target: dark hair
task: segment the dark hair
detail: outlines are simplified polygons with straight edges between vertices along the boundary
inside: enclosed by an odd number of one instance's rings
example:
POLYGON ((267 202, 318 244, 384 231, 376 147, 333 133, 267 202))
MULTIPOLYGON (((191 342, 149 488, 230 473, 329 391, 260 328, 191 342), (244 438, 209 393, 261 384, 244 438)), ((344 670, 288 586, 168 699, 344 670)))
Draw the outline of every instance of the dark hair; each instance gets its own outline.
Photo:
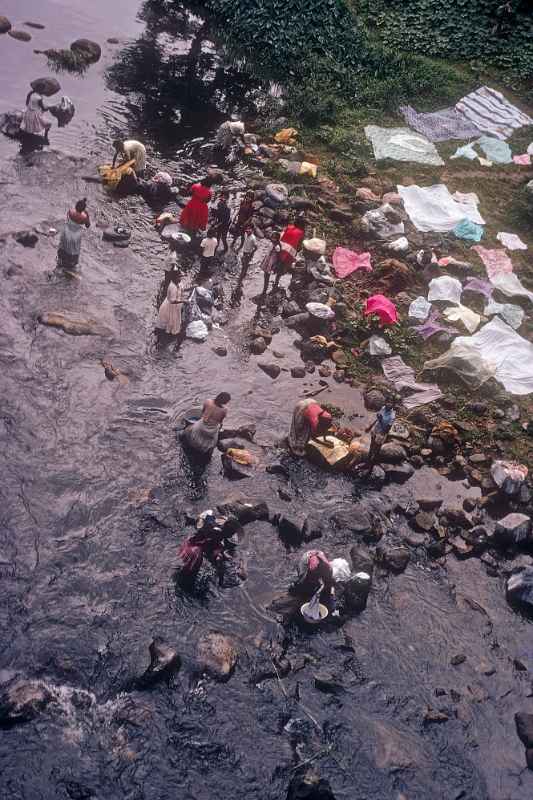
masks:
POLYGON ((75 205, 75 209, 78 213, 82 213, 86 210, 87 202, 87 198, 80 199, 82 200, 77 201, 75 205))
POLYGON ((220 193, 220 195, 221 199, 225 199, 228 200, 230 196, 230 193, 226 190, 225 190, 220 193))
POLYGON ((229 393, 225 392, 221 392, 215 397, 214 401, 217 406, 222 406, 227 404, 231 399, 231 397, 229 393))
POLYGON ((215 181, 215 179, 211 176, 207 176, 203 178, 202 178, 200 182, 200 184, 208 188, 212 186, 215 181))
POLYGON ((210 237, 214 237, 216 234, 216 229, 213 227, 209 227, 207 231, 207 236, 210 237))
POLYGON ((26 105, 28 104, 31 97, 34 92, 34 89, 31 89, 28 93, 26 99, 26 105))
POLYGON ((114 146, 116 150, 122 150, 124 145, 124 141, 122 139, 118 138, 119 139, 114 140, 113 145, 114 146))

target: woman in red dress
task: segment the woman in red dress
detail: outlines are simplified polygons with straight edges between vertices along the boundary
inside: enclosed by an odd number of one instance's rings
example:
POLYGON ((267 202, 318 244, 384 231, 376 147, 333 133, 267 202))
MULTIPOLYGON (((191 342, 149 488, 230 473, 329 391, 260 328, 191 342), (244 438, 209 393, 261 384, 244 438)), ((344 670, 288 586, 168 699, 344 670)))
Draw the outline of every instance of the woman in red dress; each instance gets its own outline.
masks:
POLYGON ((180 224, 190 232, 195 233, 207 229, 209 211, 208 204, 212 197, 211 187, 212 183, 211 178, 205 178, 200 182, 193 185, 191 191, 192 197, 182 211, 180 217, 180 224))
POLYGON ((305 236, 305 219, 299 216, 294 224, 289 224, 282 233, 280 241, 281 251, 277 262, 274 289, 278 287, 280 279, 283 275, 289 272, 296 258, 298 250, 305 236))

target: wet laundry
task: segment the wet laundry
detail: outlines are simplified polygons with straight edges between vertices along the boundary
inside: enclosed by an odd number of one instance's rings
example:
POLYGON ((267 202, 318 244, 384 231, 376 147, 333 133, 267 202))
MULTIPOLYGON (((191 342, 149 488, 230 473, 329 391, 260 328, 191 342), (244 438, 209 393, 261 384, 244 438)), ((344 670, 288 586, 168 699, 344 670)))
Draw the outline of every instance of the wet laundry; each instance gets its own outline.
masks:
POLYGON ((370 253, 366 252, 362 253, 358 253, 342 247, 337 247, 333 253, 332 261, 334 270, 338 278, 344 278, 351 274, 358 269, 363 269, 367 271, 372 270, 370 253))
POLYGON ((469 333, 474 333, 477 329, 481 321, 480 315, 465 306, 461 304, 443 309, 443 315, 448 321, 455 322, 462 322, 469 333))
POLYGON ((523 321, 525 316, 525 313, 521 307, 513 304, 503 304, 492 301, 484 307, 484 315, 488 317, 492 316, 496 314, 515 330, 519 328, 523 321))
POLYGON ((503 245, 506 249, 511 250, 527 250, 528 248, 526 244, 522 241, 518 235, 510 233, 503 232, 499 232, 496 237, 503 245))
POLYGON ((455 108, 467 120, 473 124, 480 130, 502 140, 509 138, 515 129, 533 124, 533 119, 514 106, 499 92, 486 86, 483 86, 467 95, 456 103, 455 108))
POLYGON ((429 302, 438 301, 448 301, 456 304, 460 304, 461 295, 463 290, 461 282, 457 279, 450 276, 445 275, 438 278, 432 279, 429 284, 428 299, 429 302))
POLYGON ((418 113, 415 109, 408 105, 400 106, 399 110, 409 126, 428 138, 432 142, 446 141, 453 139, 468 139, 479 135, 479 128, 462 114, 454 107, 447 108, 439 111, 418 113))
POLYGON ((469 241, 479 242, 482 238, 484 234, 484 226, 475 223, 468 219, 464 219, 455 226, 453 230, 454 235, 458 238, 469 241))
POLYGON ((381 326, 392 325, 398 321, 397 311, 394 303, 383 295, 377 294, 368 298, 365 304, 363 311, 364 316, 377 315, 379 318, 381 326))
POLYGON ((409 409, 432 402, 442 397, 442 392, 436 384, 419 383, 415 378, 414 369, 405 364, 403 360, 400 356, 393 356, 382 361, 381 364, 385 377, 393 384, 395 388, 402 396, 402 404, 409 409), (406 394, 411 391, 413 394, 406 394))

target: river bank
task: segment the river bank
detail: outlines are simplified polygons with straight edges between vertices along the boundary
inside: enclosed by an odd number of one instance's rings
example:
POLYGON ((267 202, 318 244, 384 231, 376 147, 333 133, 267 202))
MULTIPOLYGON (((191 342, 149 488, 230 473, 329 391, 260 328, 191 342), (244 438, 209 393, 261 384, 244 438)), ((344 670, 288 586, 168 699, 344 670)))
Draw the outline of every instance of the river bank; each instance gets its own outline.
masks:
MULTIPOLYGON (((284 798, 291 776, 310 761, 330 781, 336 798, 522 798, 531 792, 531 774, 524 769, 524 749, 514 730, 513 713, 530 708, 530 624, 510 609, 505 598, 505 577, 528 557, 507 555, 496 567, 477 558, 460 559, 452 548, 445 560, 432 558, 411 524, 414 502, 436 496, 455 510, 480 490, 443 476, 428 463, 403 485, 371 486, 289 458, 278 443, 288 429, 292 407, 302 392, 322 389, 318 370, 297 379, 289 371, 303 363, 295 343, 301 340, 273 311, 269 323, 281 329, 272 339, 281 371, 275 382, 256 365, 266 357, 249 354, 263 274, 252 268, 239 304, 231 305, 239 268, 232 258, 220 277, 227 321, 203 344, 158 347, 152 329, 161 292, 164 248, 153 228, 153 214, 138 197, 117 202, 83 178, 109 157, 109 141, 123 128, 148 141, 151 165, 183 178, 200 174, 201 166, 190 157, 187 141, 215 130, 221 110, 202 128, 189 116, 175 144, 145 128, 132 100, 106 88, 100 66, 68 90, 76 99, 91 87, 91 109, 81 105, 78 118, 44 152, 21 158, 16 144, 3 141, 1 217, 4 290, 2 294, 3 444, 1 552, 4 648, 0 665, 2 681, 42 682, 48 697, 31 720, 0 731, 1 784, 14 797, 73 798, 196 798, 284 798), (330 555, 349 555, 350 547, 408 551, 404 572, 396 574, 384 560, 375 566, 373 588, 365 611, 344 625, 312 633, 279 625, 270 604, 292 581, 301 550, 286 547, 269 521, 250 523, 237 549, 248 576, 240 585, 217 588, 208 575, 205 595, 187 595, 175 586, 176 548, 189 529, 188 516, 221 502, 236 489, 294 520, 310 515, 322 522, 321 547, 330 555), (222 475, 219 453, 201 476, 184 457, 175 435, 176 419, 217 388, 232 393, 228 426, 254 425, 263 460, 255 476, 235 484, 222 475), (56 242, 48 229, 59 228, 71 200, 87 194, 94 224, 83 243, 80 280, 65 280, 54 273, 56 242), (231 636, 239 656, 232 676, 226 684, 197 675, 198 643, 213 630, 231 636), (60 309, 95 318, 113 332, 103 337, 73 337, 38 323, 39 314, 60 309), (149 643, 162 636, 180 656, 183 665, 147 691, 135 683, 149 665, 149 643), (130 249, 118 251, 100 238, 106 225, 125 222, 134 229, 130 249), (35 249, 22 247, 12 235, 29 227, 39 232, 35 249), (107 380, 101 359, 110 361, 127 375, 128 383, 107 380), (265 471, 282 460, 286 476, 265 471)), ((331 381, 321 398, 345 409, 352 425, 373 419, 363 402, 364 386, 331 381)), ((320 210, 318 219, 331 242, 351 239, 320 210)), ((85 33, 86 15, 81 22, 65 18, 66 40, 85 33)), ((104 49, 105 67, 136 41, 104 49)), ((252 180, 251 175, 226 178, 239 191, 252 180)), ((91 33, 95 39, 105 10, 96 8, 91 33)), ((121 10, 115 26, 139 26, 121 10)), ((40 67, 40 61, 29 64, 27 79, 40 67)))

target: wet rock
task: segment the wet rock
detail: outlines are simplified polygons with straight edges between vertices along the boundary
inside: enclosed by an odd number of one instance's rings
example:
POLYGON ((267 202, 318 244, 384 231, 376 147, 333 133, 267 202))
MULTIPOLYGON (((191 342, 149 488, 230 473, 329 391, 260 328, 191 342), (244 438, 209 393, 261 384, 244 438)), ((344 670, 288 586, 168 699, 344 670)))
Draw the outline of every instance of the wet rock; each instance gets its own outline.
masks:
POLYGON ((301 325, 305 325, 309 322, 311 318, 309 312, 304 312, 285 318, 285 323, 290 329, 295 328, 301 325))
POLYGON ((319 367, 318 372, 321 377, 326 378, 331 377, 332 371, 330 367, 326 365, 324 365, 319 367))
POLYGON ((529 516, 519 513, 511 513, 496 523, 494 537, 495 541, 503 547, 507 547, 513 545, 520 545, 529 541, 531 532, 531 520, 529 516))
POLYGON ((377 769, 393 771, 407 769, 415 766, 419 766, 422 756, 419 743, 411 735, 379 721, 372 721, 375 737, 375 761, 377 769))
POLYGON ((331 516, 331 521, 337 529, 345 530, 358 535, 362 535, 369 534, 372 529, 372 522, 370 517, 363 508, 354 506, 349 509, 340 509, 331 516))
POLYGON ((364 399, 365 407, 369 410, 375 411, 379 411, 383 406, 385 402, 385 395, 380 391, 376 389, 372 389, 364 394, 364 399))
POLYGON ((219 440, 231 439, 232 438, 243 439, 249 442, 253 442, 256 432, 256 426, 252 424, 253 425, 244 425, 233 429, 225 428, 219 432, 219 440))
POLYGON ((310 542, 320 538, 323 536, 324 530, 322 520, 313 516, 307 516, 304 522, 303 529, 304 542, 310 542))
POLYGON ((305 363, 305 368, 307 373, 309 374, 313 374, 316 370, 316 365, 311 361, 305 363))
POLYGON ((167 644, 162 638, 156 637, 151 643, 149 647, 150 659, 150 664, 146 671, 139 679, 137 683, 139 688, 148 688, 159 682, 160 680, 168 678, 171 674, 179 669, 181 665, 181 660, 176 650, 167 644))
POLYGON ((22 231, 16 235, 15 239, 17 243, 25 247, 34 248, 38 240, 38 236, 34 232, 28 231, 22 231))
POLYGON ((468 457, 469 462, 473 464, 483 464, 487 462, 488 458, 485 453, 475 453, 468 457))
POLYGON ((112 44, 114 45, 119 44, 119 39, 116 37, 110 37, 106 39, 107 43, 112 44))
POLYGON ((293 777, 289 785, 286 800, 336 800, 328 780, 322 779, 315 771, 308 771, 305 775, 293 777))
POLYGON ((457 666, 465 662, 466 660, 466 655, 462 654, 456 654, 451 658, 450 663, 453 666, 457 666))
POLYGON ((528 769, 533 771, 533 748, 530 748, 526 749, 526 762, 528 769))
POLYGON ((379 545, 377 549, 376 554, 381 565, 391 571, 398 574, 404 571, 410 559, 410 552, 405 548, 386 545, 384 546, 379 545))
POLYGON ((515 722, 517 733, 522 742, 526 748, 533 748, 533 713, 517 712, 515 715, 515 722))
POLYGON ((450 540, 449 542, 455 554, 458 558, 466 558, 472 555, 474 551, 473 546, 466 542, 461 536, 457 536, 450 540))
POLYGON ((250 347, 250 352, 255 355, 262 355, 266 350, 268 346, 267 343, 263 337, 257 337, 251 342, 250 347))
POLYGON ((227 348, 222 346, 219 346, 212 348, 213 352, 219 357, 223 357, 227 356, 227 348))
POLYGON ((286 490, 282 487, 278 487, 278 495, 280 499, 286 502, 291 502, 293 498, 291 493, 286 490))
POLYGON ((25 42, 31 41, 32 37, 29 33, 25 31, 21 31, 13 29, 7 31, 8 35, 17 40, 25 42))
POLYGON ((458 506, 456 507, 446 507, 443 513, 450 524, 467 529, 473 527, 473 522, 471 518, 464 508, 458 506))
POLYGON ((12 25, 8 18, 2 15, 0 15, 0 34, 4 34, 10 31, 12 27, 12 25))
POLYGON ((115 380, 122 385, 127 385, 129 382, 129 378, 119 368, 114 366, 110 361, 103 359, 101 363, 104 368, 104 373, 106 378, 111 381, 115 380))
POLYGON ((294 378, 304 378, 306 374, 306 370, 305 367, 298 367, 300 366, 291 368, 291 376, 294 378))
POLYGON ((407 531, 402 537, 403 541, 410 546, 414 547, 418 547, 423 546, 426 542, 426 538, 423 533, 418 533, 407 531))
POLYGON ((383 468, 385 472, 386 479, 392 482, 401 484, 407 481, 414 473, 414 469, 412 465, 406 462, 402 464, 392 465, 385 465, 383 468))
POLYGON ((251 522, 262 521, 268 520, 270 516, 268 505, 264 502, 257 503, 247 499, 243 494, 237 493, 226 498, 223 503, 217 506, 217 510, 224 516, 234 516, 242 526, 251 522))
POLYGON ((241 463, 225 451, 222 455, 221 460, 224 473, 230 480, 238 480, 248 478, 253 475, 257 461, 248 451, 238 448, 250 459, 248 463, 241 463))
POLYGON ((282 313, 282 317, 290 317, 298 314, 302 311, 299 305, 296 301, 292 300, 283 305, 282 313))
POLYGON ((352 223, 353 219, 353 215, 351 212, 338 207, 339 206, 334 206, 328 209, 328 214, 331 219, 342 224, 348 225, 352 223))
POLYGON ((398 464, 405 461, 407 457, 407 454, 403 446, 399 442, 389 441, 382 446, 380 453, 380 460, 387 463, 394 464, 398 464))
POLYGON ((533 612, 533 567, 527 567, 520 572, 510 577, 507 582, 506 589, 507 597, 510 602, 521 605, 529 612, 533 612))
POLYGON ((2 687, 0 691, 0 727, 9 727, 13 725, 30 721, 43 711, 52 699, 52 694, 46 685, 39 681, 26 681, 18 679, 13 682, 2 687))
POLYGON ((476 415, 480 416, 486 413, 488 407, 486 403, 476 401, 468 403, 466 407, 468 411, 476 415))
POLYGON ((294 520, 282 514, 275 517, 275 523, 278 529, 280 537, 286 545, 297 547, 301 544, 304 538, 305 519, 294 520))
POLYGON ((232 638, 219 632, 214 632, 204 635, 198 642, 196 655, 197 667, 200 672, 206 673, 217 680, 222 681, 227 681, 231 676, 235 668, 238 658, 238 654, 235 642, 232 638))
POLYGON ((80 38, 71 43, 70 48, 73 52, 80 56, 87 64, 95 63, 99 61, 101 57, 101 48, 99 44, 89 39, 80 38))
POLYGON ((433 723, 441 723, 445 722, 449 720, 449 715, 446 713, 428 706, 428 707, 424 715, 424 723, 425 725, 433 723))
POLYGON ((424 531, 429 532, 434 530, 436 526, 436 518, 435 514, 430 511, 420 511, 415 517, 415 521, 416 525, 419 529, 424 531))
POLYGON ((281 369, 277 364, 270 363, 266 363, 258 363, 259 368, 274 380, 280 375, 281 369))
POLYGON ((368 548, 363 545, 358 544, 352 546, 350 550, 350 556, 354 573, 363 572, 372 576, 374 568, 373 556, 372 555, 368 548))
POLYGON ((94 335, 107 336, 112 334, 111 330, 94 319, 78 316, 69 312, 43 312, 38 316, 38 320, 41 324, 62 329, 65 333, 73 335, 94 335))
POLYGON ((336 370, 333 374, 333 378, 337 383, 341 383, 345 381, 346 374, 344 370, 336 370))
POLYGON ((338 693, 344 691, 344 687, 339 677, 333 672, 326 670, 321 670, 314 675, 315 687, 321 691, 327 693, 338 693))

